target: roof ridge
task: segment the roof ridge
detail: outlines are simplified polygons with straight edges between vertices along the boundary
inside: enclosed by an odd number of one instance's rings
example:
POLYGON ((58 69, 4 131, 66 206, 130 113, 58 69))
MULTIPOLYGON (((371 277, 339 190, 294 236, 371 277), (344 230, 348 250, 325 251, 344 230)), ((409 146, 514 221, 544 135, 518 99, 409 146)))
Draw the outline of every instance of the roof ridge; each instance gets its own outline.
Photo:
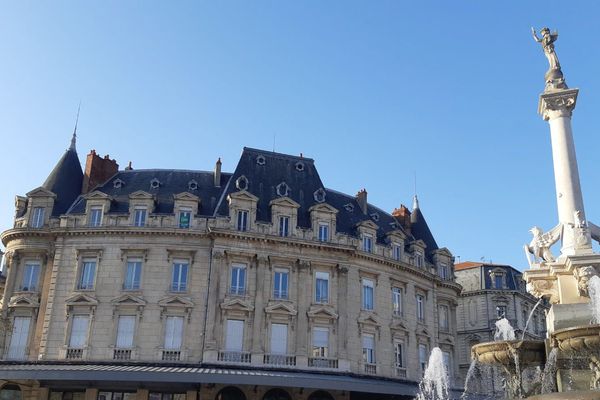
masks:
POLYGON ((314 159, 310 158, 311 157, 298 156, 272 151, 259 149, 248 147, 244 147, 242 152, 258 152, 262 154, 268 155, 281 156, 288 158, 290 158, 304 161, 308 161, 314 163, 314 159))

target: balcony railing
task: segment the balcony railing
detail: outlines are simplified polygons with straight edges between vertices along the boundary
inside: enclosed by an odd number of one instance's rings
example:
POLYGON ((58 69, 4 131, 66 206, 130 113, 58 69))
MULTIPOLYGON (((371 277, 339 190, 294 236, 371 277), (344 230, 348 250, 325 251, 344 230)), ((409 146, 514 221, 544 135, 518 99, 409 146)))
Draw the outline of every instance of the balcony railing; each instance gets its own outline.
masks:
POLYGON ((405 378, 407 377, 407 373, 406 368, 400 366, 396 366, 395 369, 395 373, 397 377, 405 378))
POLYGON ((129 360, 131 359, 132 351, 131 349, 114 349, 113 354, 113 359, 116 360, 129 360))
POLYGON ((181 351, 179 350, 162 350, 162 360, 165 361, 180 361, 181 359, 181 351))
POLYGON ((337 369, 338 367, 338 360, 333 358, 317 357, 309 357, 308 360, 308 366, 314 368, 322 368, 337 369))
POLYGON ((235 351, 218 351, 218 361, 224 362, 247 363, 251 363, 251 355, 249 352, 235 351))
POLYGON ((66 354, 65 358, 73 360, 74 359, 83 359, 84 348, 69 348, 66 350, 66 354))
POLYGON ((377 372, 377 365, 372 363, 366 363, 364 366, 364 372, 367 374, 376 374, 377 372))
POLYGON ((293 366, 297 365, 296 364, 296 357, 292 355, 278 354, 265 354, 263 358, 263 363, 269 365, 293 366))

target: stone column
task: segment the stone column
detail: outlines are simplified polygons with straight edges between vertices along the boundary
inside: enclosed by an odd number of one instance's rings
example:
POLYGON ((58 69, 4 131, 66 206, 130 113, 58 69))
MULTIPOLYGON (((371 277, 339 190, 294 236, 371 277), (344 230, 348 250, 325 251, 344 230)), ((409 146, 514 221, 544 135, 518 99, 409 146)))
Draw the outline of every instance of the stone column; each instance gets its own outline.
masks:
POLYGON ((225 253, 221 250, 212 250, 212 264, 210 274, 210 281, 207 296, 205 300, 207 305, 206 325, 204 328, 205 339, 202 360, 206 362, 217 361, 217 344, 215 332, 219 319, 219 300, 220 296, 219 291, 219 277, 225 263, 225 253))
POLYGON ((311 334, 309 326, 307 313, 311 304, 313 295, 311 290, 312 280, 310 274, 310 262, 302 260, 298 260, 297 265, 297 288, 296 292, 298 309, 297 318, 296 345, 297 366, 306 366, 308 362, 309 351, 308 348, 308 339, 311 334))
POLYGON ((20 258, 16 251, 7 252, 7 276, 5 286, 4 296, 2 308, 5 310, 8 308, 8 305, 13 293, 16 280, 17 270, 20 258))
POLYGON ((254 309, 252 332, 252 346, 251 351, 253 355, 253 360, 259 360, 262 364, 262 356, 265 351, 264 344, 265 335, 263 329, 264 306, 265 302, 265 294, 269 295, 269 290, 268 285, 265 285, 265 278, 269 265, 269 261, 266 256, 258 255, 256 261, 256 273, 254 309))

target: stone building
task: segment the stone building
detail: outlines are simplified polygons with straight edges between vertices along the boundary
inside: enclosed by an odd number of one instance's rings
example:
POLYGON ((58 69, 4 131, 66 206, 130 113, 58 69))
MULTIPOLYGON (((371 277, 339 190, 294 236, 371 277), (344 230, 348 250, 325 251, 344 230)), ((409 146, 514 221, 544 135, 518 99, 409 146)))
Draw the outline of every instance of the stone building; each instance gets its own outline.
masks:
MULTIPOLYGON (((470 351, 473 345, 494 340, 495 322, 503 316, 508 319, 515 332, 516 337, 520 338, 523 334, 528 319, 538 300, 526 291, 526 286, 521 272, 510 266, 490 263, 464 262, 455 265, 455 274, 456 280, 463 288, 458 304, 457 311, 458 333, 457 354, 461 379, 465 378, 471 362, 470 351)), ((524 335, 526 339, 541 340, 545 339, 545 316, 548 306, 546 302, 542 302, 535 308, 524 335)))
POLYGON ((460 287, 454 280, 453 257, 448 250, 437 245, 416 202, 410 212, 404 205, 390 214, 369 203, 365 189, 353 197, 324 187, 312 159, 245 148, 233 173, 222 172, 220 159, 212 171, 119 169, 115 161, 91 152, 82 171, 75 147, 75 138, 44 184, 17 198, 14 226, 0 235, 6 250, 7 281, 1 312, 12 324, 1 345, 0 396, 16 396, 21 392, 26 399, 217 399, 311 399, 412 398, 432 347, 440 346, 453 379, 458 375, 455 310, 460 287))

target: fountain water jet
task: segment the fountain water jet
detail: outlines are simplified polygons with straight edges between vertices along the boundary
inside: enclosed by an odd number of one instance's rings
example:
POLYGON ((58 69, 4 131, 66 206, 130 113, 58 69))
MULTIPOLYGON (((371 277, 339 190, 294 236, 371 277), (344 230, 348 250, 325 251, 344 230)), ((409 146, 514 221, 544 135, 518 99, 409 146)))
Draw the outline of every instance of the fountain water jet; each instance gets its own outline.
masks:
POLYGON ((423 378, 419 385, 419 393, 415 400, 449 400, 449 381, 448 374, 441 349, 437 347, 432 349, 427 366, 425 370, 423 378))

